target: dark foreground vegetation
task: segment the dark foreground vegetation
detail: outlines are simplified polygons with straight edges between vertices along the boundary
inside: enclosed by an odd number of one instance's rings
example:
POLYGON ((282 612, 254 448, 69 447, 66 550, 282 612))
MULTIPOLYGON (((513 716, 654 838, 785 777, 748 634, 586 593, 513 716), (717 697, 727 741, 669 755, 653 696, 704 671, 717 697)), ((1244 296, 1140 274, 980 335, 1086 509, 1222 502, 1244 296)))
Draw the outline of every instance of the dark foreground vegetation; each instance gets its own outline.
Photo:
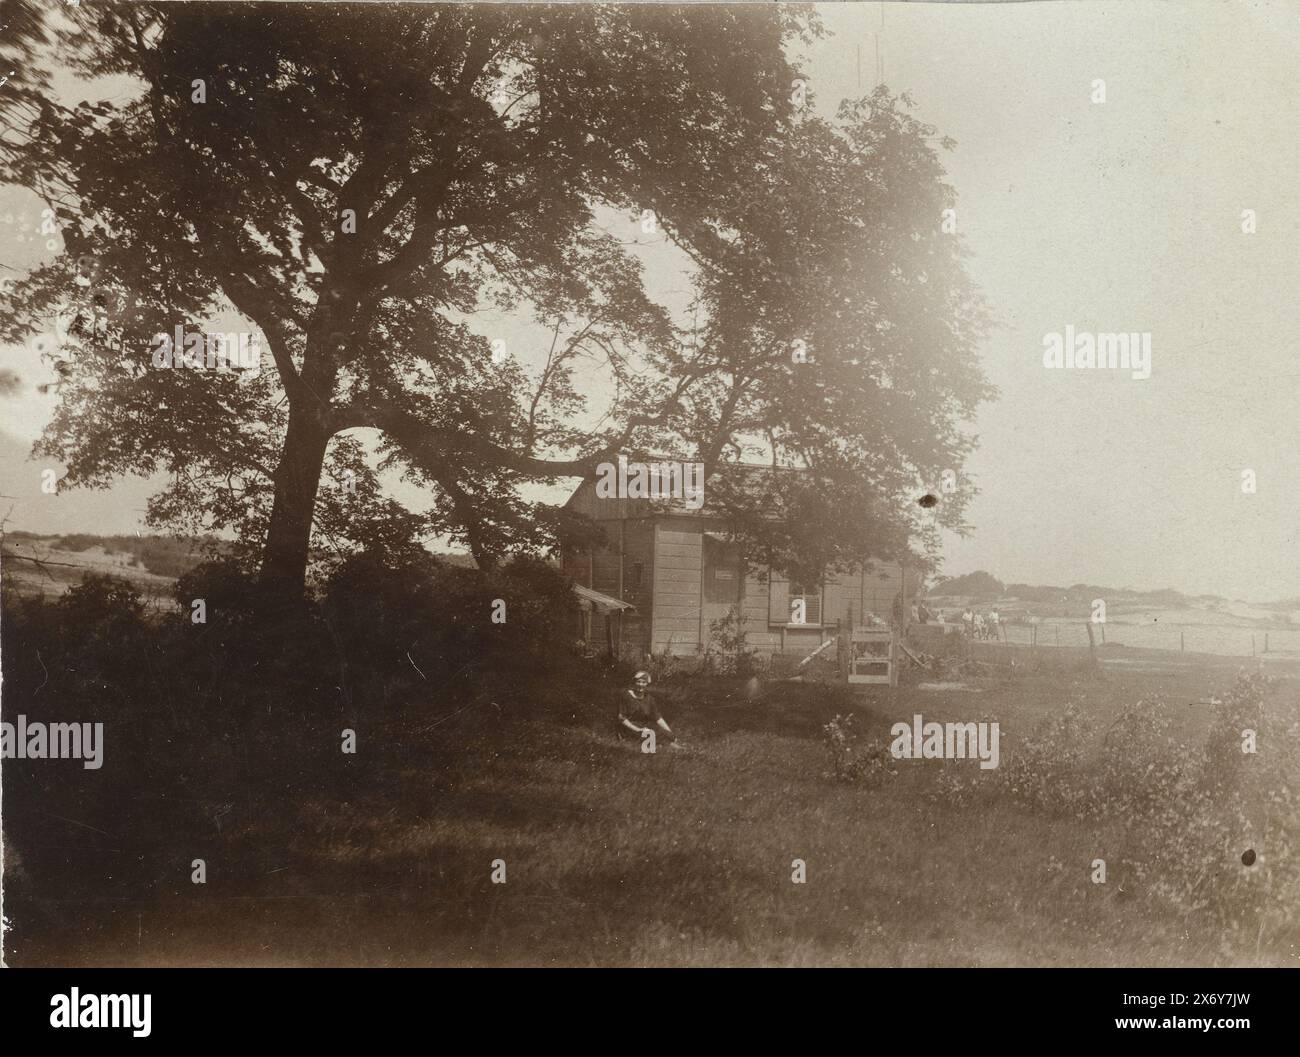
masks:
POLYGON ((1282 663, 1267 676, 1212 659, 1163 674, 1101 671, 1054 654, 1040 667, 855 697, 844 687, 729 674, 725 661, 696 676, 660 662, 665 711, 685 746, 648 755, 612 735, 612 694, 619 675, 572 650, 572 597, 565 582, 546 565, 521 561, 491 575, 427 563, 395 569, 358 557, 335 572, 298 626, 271 634, 251 622, 251 583, 233 564, 206 565, 177 583, 178 614, 146 617, 127 584, 92 577, 54 603, 7 597, 4 615, 4 717, 106 723, 105 764, 94 772, 73 761, 5 761, 6 954, 9 964, 1294 964, 1300 947, 1299 772, 1294 670, 1282 663), (890 724, 919 712, 929 721, 996 719, 1002 726, 1002 765, 984 772, 970 761, 894 761, 887 752, 890 724), (485 620, 496 598, 508 600, 506 624, 485 620), (1256 731, 1258 752, 1242 754, 1242 729, 1256 731), (207 624, 191 623, 195 598, 205 599, 207 624), (791 883, 795 858, 806 863, 807 884, 791 883), (206 884, 192 883, 194 859, 205 860, 206 884), (356 753, 342 752, 344 730, 356 732, 356 753))

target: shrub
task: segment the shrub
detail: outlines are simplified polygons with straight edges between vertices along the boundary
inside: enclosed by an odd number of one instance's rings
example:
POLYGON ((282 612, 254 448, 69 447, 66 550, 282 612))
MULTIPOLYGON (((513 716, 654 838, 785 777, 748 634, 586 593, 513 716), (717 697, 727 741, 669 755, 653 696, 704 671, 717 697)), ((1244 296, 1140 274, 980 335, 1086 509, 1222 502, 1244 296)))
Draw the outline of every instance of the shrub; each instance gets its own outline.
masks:
POLYGON ((532 678, 574 662, 572 646, 577 610, 569 582, 559 571, 536 559, 521 558, 492 573, 442 564, 431 558, 391 568, 373 555, 364 555, 344 561, 326 583, 322 610, 347 680, 354 690, 386 700, 404 700, 413 693, 443 697, 477 684, 482 693, 510 692, 532 678), (504 622, 494 622, 498 599, 504 604, 504 622))
POLYGON ((708 640, 704 660, 707 669, 723 674, 747 677, 753 672, 753 657, 755 651, 747 646, 747 636, 743 614, 738 606, 732 606, 724 616, 710 622, 708 640))
POLYGON ((184 698, 186 672, 168 626, 150 620, 130 583, 108 576, 88 575, 57 601, 5 599, 3 649, 5 718, 10 721, 21 712, 31 721, 103 724, 102 767, 88 771, 75 761, 9 761, 4 770, 4 797, 36 809, 5 817, 6 836, 39 887, 50 876, 64 875, 70 891, 148 891, 159 875, 158 860, 168 836, 202 831, 204 823, 197 811, 200 799, 183 779, 205 742, 185 729, 193 720, 184 698), (64 840, 50 840, 46 832, 52 820, 74 820, 64 840), (93 861, 110 864, 105 872, 83 872, 87 853, 93 861))
POLYGON ((1219 930, 1224 958, 1237 959, 1258 952, 1266 936, 1274 941, 1296 926, 1300 885, 1300 724, 1287 724, 1264 707, 1270 681, 1260 674, 1242 674, 1216 708, 1204 744, 1199 748, 1177 739, 1181 718, 1174 706, 1160 696, 1145 699, 1121 713, 1100 738, 1073 707, 1041 726, 1011 752, 1004 750, 998 770, 977 773, 954 766, 941 768, 928 796, 948 803, 977 805, 1003 799, 1049 814, 1106 821, 1119 828, 1122 846, 1111 858, 1123 877, 1150 900, 1179 915, 1219 930), (1259 752, 1242 752, 1244 730, 1255 731, 1259 752))
POLYGON ((32 649, 42 649, 46 670, 58 670, 58 692, 84 709, 102 697, 121 698, 138 676, 137 668, 149 637, 144 605, 131 583, 110 575, 87 574, 47 609, 35 603, 28 609, 37 617, 29 626, 41 643, 32 649))
POLYGON ((850 714, 837 714, 823 727, 832 761, 832 770, 825 776, 835 780, 857 783, 869 788, 877 786, 897 774, 897 764, 890 751, 888 742, 878 738, 861 739, 853 728, 854 716, 850 714))
POLYGON ((173 595, 186 619, 191 618, 193 600, 204 599, 207 624, 216 627, 228 627, 254 619, 256 599, 256 583, 254 575, 233 559, 216 559, 204 562, 181 575, 173 588, 173 595))

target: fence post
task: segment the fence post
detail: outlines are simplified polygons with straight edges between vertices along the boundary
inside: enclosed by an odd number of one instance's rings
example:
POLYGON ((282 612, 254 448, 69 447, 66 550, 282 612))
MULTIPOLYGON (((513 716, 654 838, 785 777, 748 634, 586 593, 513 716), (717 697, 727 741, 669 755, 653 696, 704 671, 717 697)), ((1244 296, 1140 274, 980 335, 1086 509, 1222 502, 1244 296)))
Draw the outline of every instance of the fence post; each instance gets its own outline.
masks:
POLYGON ((1180 651, 1185 651, 1185 632, 1180 631, 1180 651))

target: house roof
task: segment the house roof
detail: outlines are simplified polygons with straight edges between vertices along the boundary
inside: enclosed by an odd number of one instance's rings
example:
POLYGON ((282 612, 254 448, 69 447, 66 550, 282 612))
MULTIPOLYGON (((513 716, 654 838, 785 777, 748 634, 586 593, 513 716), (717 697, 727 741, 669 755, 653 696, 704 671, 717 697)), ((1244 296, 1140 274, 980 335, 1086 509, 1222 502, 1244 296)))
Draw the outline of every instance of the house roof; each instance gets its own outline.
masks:
MULTIPOLYGON (((763 495, 769 475, 774 473, 789 474, 807 474, 806 468, 753 463, 716 462, 704 485, 724 477, 755 495, 763 495)), ((706 496, 702 508, 687 508, 684 498, 620 499, 617 501, 629 504, 641 514, 687 514, 706 517, 716 516, 716 510, 711 510, 706 496)), ((567 509, 585 489, 595 489, 595 477, 581 480, 564 504, 567 509)), ((683 461, 664 457, 648 457, 643 460, 630 459, 629 464, 659 465, 683 461)))

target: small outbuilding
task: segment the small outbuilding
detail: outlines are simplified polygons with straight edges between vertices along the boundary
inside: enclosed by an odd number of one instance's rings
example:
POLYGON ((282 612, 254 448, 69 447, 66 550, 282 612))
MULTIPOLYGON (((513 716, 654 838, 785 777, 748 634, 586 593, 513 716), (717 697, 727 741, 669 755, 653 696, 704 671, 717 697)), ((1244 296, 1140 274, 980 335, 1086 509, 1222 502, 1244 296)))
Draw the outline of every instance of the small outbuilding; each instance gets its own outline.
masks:
POLYGON ((857 627, 890 627, 901 591, 903 613, 917 588, 916 575, 908 576, 902 562, 866 559, 858 571, 827 576, 817 583, 799 583, 750 563, 729 540, 726 521, 710 511, 707 500, 692 510, 685 500, 602 498, 590 479, 578 487, 565 505, 568 512, 589 518, 604 531, 605 543, 592 547, 570 538, 561 542, 562 567, 578 586, 579 597, 585 600, 582 634, 589 643, 605 640, 614 654, 636 659, 651 654, 693 655, 709 644, 711 624, 738 611, 747 647, 761 653, 808 654, 841 630, 857 627))

